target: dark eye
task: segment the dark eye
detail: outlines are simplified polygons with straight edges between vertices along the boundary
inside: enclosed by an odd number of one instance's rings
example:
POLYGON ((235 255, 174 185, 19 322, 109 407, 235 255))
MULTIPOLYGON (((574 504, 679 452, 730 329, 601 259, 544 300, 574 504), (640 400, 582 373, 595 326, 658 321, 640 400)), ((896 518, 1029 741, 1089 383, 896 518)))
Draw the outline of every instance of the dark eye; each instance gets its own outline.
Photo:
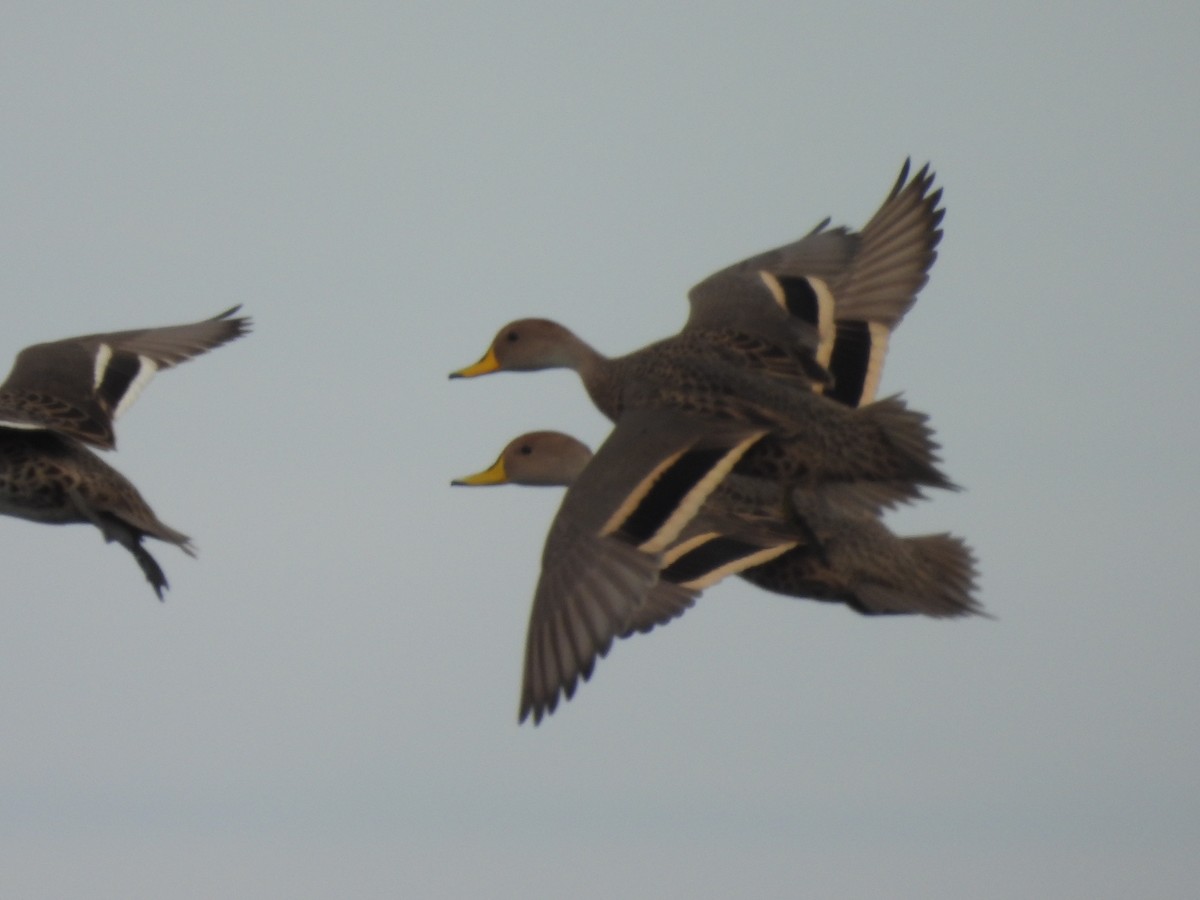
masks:
POLYGON ((506 334, 505 338, 509 343, 516 342, 519 338, 519 332, 515 331, 510 331, 506 334))
POLYGON ((522 445, 519 450, 521 455, 529 455, 534 451, 530 445, 522 445))

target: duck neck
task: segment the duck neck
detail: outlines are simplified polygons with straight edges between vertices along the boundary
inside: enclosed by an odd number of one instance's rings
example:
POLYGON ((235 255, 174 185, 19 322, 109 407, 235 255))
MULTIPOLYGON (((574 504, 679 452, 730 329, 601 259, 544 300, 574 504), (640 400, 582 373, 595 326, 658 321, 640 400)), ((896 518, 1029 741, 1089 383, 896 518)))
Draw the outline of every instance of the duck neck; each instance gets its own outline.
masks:
POLYGON ((590 398, 600 411, 610 419, 615 419, 619 411, 619 401, 613 361, 597 351, 581 339, 575 337, 570 349, 571 367, 578 373, 590 398))

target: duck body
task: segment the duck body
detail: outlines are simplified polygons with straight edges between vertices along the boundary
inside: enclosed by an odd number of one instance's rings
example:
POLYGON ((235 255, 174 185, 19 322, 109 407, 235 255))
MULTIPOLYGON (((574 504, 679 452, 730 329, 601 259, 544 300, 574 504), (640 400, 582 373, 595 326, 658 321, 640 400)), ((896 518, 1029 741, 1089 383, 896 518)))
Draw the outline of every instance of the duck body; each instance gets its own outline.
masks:
POLYGON ((168 584, 162 569, 141 543, 144 538, 151 537, 177 546, 190 555, 196 555, 189 537, 160 521, 132 483, 98 456, 80 443, 50 432, 22 432, 0 427, 0 514, 46 524, 90 524, 99 528, 107 541, 118 542, 132 553, 159 598, 168 584))
POLYGON ((795 489, 786 498, 780 488, 762 480, 733 474, 710 496, 705 514, 742 521, 744 530, 756 527, 776 536, 791 534, 798 546, 761 564, 741 570, 738 576, 765 590, 787 596, 840 603, 864 615, 901 614, 946 618, 984 614, 974 598, 976 567, 971 547, 954 535, 936 534, 900 538, 874 514, 848 508, 818 492, 795 489), (803 522, 804 532, 797 532, 796 521, 803 522))
MULTIPOLYGON (((706 277, 689 291, 690 314, 680 333, 623 356, 607 358, 562 325, 547 319, 520 319, 500 329, 481 360, 450 375, 461 379, 497 372, 569 368, 577 372, 594 405, 615 424, 611 434, 568 490, 548 536, 530 621, 520 718, 542 719, 589 674, 595 659, 624 631, 659 579, 685 578, 669 556, 710 520, 729 522, 731 512, 721 497, 734 478, 748 478, 779 503, 750 517, 769 535, 783 532, 795 542, 759 580, 785 590, 813 589, 834 596, 849 596, 854 586, 823 580, 834 563, 819 545, 824 515, 872 517, 890 505, 920 498, 925 487, 954 488, 938 466, 937 447, 925 416, 896 397, 875 400, 890 334, 913 304, 937 255, 944 209, 927 165, 910 178, 907 160, 888 196, 860 233, 822 221, 801 239, 745 259, 706 277), (650 543, 627 542, 629 522, 641 523, 647 510, 679 527, 658 530, 650 543), (611 548, 624 545, 643 555, 623 558, 611 548), (658 510, 660 494, 669 495, 675 509, 658 510), (565 545, 580 548, 578 556, 559 552, 565 545), (687 491, 660 491, 683 483, 687 491)), ((849 540, 838 542, 847 564, 858 554, 849 540)), ((974 571, 964 544, 954 566, 974 571)), ((711 561, 695 557, 701 570, 711 561)))
POLYGON ((97 455, 81 444, 51 432, 23 433, 0 427, 0 513, 46 524, 64 524, 90 522, 92 518, 78 510, 69 498, 78 497, 91 510, 121 518, 147 535, 180 545, 187 543, 187 538, 159 521, 131 482, 97 455))
POLYGON ((501 330, 484 360, 496 359, 495 367, 518 371, 561 367, 576 370, 595 406, 616 424, 630 411, 671 411, 705 422, 765 429, 766 435, 739 460, 737 473, 784 483, 803 483, 813 488, 827 483, 864 484, 863 503, 873 507, 921 497, 921 487, 953 488, 953 484, 937 467, 936 445, 924 414, 911 410, 898 398, 887 398, 858 408, 834 401, 815 390, 823 385, 785 344, 772 344, 752 335, 722 330, 689 330, 620 357, 607 358, 562 325, 542 318, 515 321, 501 330))
MULTIPOLYGON (((864 615, 903 614, 950 617, 982 613, 973 597, 975 561, 968 545, 950 534, 898 537, 874 515, 849 509, 819 492, 793 488, 789 497, 775 484, 756 478, 731 473, 719 483, 673 545, 664 552, 656 588, 662 599, 637 608, 621 637, 667 622, 691 607, 694 596, 680 604, 677 588, 684 585, 697 592, 732 573, 768 591, 791 597, 837 602, 864 615), (804 521, 806 530, 797 529, 796 519, 804 521)), ((592 456, 586 446, 571 436, 551 431, 524 434, 509 443, 485 479, 474 475, 455 483, 572 486, 592 456)))
POLYGON ((819 554, 812 546, 802 546, 755 567, 745 569, 738 575, 759 588, 782 595, 842 604, 863 615, 922 615, 939 619, 984 614, 972 596, 976 573, 973 555, 964 541, 948 533, 899 538, 879 522, 865 521, 852 527, 820 532, 822 543, 819 554))
POLYGON ((175 545, 191 556, 196 555, 189 537, 161 522, 132 483, 89 448, 112 449, 115 445, 114 421, 129 407, 154 374, 244 335, 249 327, 249 319, 233 317, 236 307, 213 318, 184 325, 88 335, 30 346, 20 352, 7 379, 0 386, 0 514, 46 524, 85 523, 98 527, 107 541, 119 543, 133 555, 160 600, 168 583, 163 571, 142 544, 147 536, 175 545))

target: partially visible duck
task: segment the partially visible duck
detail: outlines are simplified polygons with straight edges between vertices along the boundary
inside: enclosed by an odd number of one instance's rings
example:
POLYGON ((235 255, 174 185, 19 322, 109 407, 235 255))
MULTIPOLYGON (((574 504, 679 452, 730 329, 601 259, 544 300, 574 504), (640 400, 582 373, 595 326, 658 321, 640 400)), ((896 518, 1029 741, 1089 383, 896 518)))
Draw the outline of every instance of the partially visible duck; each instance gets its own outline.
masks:
POLYGON ((107 541, 119 543, 133 555, 160 600, 167 585, 165 574, 141 542, 148 536, 177 546, 190 555, 196 554, 189 538, 161 522, 133 485, 86 446, 110 449, 115 446, 114 422, 132 403, 154 374, 242 336, 249 329, 250 319, 233 316, 240 307, 234 307, 213 318, 191 324, 83 336, 30 346, 19 353, 7 379, 0 386, 0 513, 47 524, 85 523, 97 526, 107 541))
MULTIPOLYGON (((797 490, 787 503, 769 482, 726 473, 708 492, 703 505, 666 545, 638 548, 643 531, 596 527, 610 508, 623 511, 624 519, 662 519, 678 495, 670 468, 657 474, 651 483, 630 478, 630 495, 612 501, 610 493, 577 495, 573 486, 591 471, 592 452, 581 441, 560 432, 542 431, 525 434, 511 441, 489 469, 454 481, 464 485, 510 484, 571 487, 548 536, 527 641, 520 719, 532 714, 535 722, 556 708, 559 690, 570 699, 578 676, 589 677, 596 657, 605 655, 613 637, 646 630, 680 615, 693 604, 695 593, 730 574, 739 574, 756 585, 787 595, 840 602, 863 614, 914 613, 943 617, 981 612, 971 595, 974 585, 974 560, 967 545, 948 534, 899 539, 873 515, 842 512, 825 498, 797 490), (596 582, 609 567, 608 559, 632 557, 642 562, 642 577, 635 583, 622 585, 601 581, 603 589, 587 592, 571 591, 570 585, 596 582), (803 532, 791 525, 784 511, 790 508, 807 523, 803 532), (589 642, 571 641, 568 636, 587 632, 600 638, 589 642), (588 502, 604 502, 604 511, 588 509, 588 502), (807 541, 808 529, 814 529, 819 546, 807 541)), ((636 463, 638 472, 655 467, 636 463)))

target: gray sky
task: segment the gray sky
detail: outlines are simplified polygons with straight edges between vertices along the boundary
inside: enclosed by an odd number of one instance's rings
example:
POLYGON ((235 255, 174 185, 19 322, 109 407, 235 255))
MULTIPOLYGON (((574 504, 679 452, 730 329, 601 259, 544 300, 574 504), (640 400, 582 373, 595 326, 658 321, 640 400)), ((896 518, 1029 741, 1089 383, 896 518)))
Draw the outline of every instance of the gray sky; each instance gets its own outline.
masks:
POLYGON ((8 3, 0 31, 4 356, 34 342, 88 332, 190 321, 242 302, 257 324, 251 336, 157 379, 121 424, 114 464, 138 485, 164 521, 196 538, 200 560, 154 546, 173 588, 160 606, 128 554, 88 530, 0 520, 6 603, 0 642, 0 894, 28 898, 434 896, 1192 897, 1200 826, 1196 403, 1191 391, 1200 261, 1199 11, 1194 3, 1124 4, 859 4, 57 4, 8 3), (478 358, 500 324, 525 314, 556 317, 607 353, 627 352, 681 326, 687 287, 721 266, 799 236, 824 217, 861 227, 908 156, 933 162, 946 192, 946 234, 930 284, 894 338, 883 385, 933 416, 949 474, 968 488, 890 517, 901 533, 950 530, 969 538, 982 562, 981 600, 1000 621, 880 621, 726 582, 668 629, 618 644, 572 701, 537 729, 515 725, 524 632, 542 544, 559 492, 449 489, 450 478, 481 468, 519 431, 558 427, 597 445, 608 429, 569 372, 447 382, 446 373, 478 358))

